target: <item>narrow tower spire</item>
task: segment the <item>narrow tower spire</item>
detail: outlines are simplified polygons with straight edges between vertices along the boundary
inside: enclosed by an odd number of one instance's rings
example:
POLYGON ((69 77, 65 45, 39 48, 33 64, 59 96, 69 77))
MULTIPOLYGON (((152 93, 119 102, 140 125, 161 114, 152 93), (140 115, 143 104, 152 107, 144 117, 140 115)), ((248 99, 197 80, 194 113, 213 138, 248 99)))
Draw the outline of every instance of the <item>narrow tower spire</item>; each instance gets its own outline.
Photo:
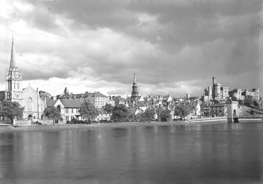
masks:
POLYGON ((15 65, 14 51, 14 38, 12 34, 12 41, 11 52, 10 65, 10 69, 12 69, 15 65))
POLYGON ((136 73, 134 73, 134 76, 133 83, 136 84, 136 73))
POLYGON ((139 96, 138 87, 136 81, 136 73, 134 73, 133 83, 132 88, 131 98, 131 102, 135 103, 136 104, 138 100, 139 96))

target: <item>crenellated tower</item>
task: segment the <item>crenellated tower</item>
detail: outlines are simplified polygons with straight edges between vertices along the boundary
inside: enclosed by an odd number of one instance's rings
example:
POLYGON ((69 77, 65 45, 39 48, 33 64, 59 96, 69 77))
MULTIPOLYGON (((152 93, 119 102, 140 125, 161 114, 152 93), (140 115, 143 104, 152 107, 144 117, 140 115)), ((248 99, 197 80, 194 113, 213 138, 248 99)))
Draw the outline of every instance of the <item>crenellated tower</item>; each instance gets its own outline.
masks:
POLYGON ((22 104, 22 88, 21 83, 22 77, 21 72, 16 65, 15 61, 14 48, 14 38, 12 38, 11 53, 10 64, 9 69, 6 74, 6 80, 7 82, 5 100, 15 101, 21 104, 22 104))

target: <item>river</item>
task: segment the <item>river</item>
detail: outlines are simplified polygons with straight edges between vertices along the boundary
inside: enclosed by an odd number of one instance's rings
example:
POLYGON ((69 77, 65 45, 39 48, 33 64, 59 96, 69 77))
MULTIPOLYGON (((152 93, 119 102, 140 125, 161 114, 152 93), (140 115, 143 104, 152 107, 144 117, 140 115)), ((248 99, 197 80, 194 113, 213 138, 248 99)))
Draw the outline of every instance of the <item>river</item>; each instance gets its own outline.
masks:
POLYGON ((108 127, 92 129, 86 129, 51 131, 37 131, 0 133, 0 184, 54 184, 85 184, 108 184, 167 184, 173 183, 184 184, 228 184, 263 183, 263 122, 258 122, 250 123, 177 126, 173 125, 126 127, 114 128, 108 127))

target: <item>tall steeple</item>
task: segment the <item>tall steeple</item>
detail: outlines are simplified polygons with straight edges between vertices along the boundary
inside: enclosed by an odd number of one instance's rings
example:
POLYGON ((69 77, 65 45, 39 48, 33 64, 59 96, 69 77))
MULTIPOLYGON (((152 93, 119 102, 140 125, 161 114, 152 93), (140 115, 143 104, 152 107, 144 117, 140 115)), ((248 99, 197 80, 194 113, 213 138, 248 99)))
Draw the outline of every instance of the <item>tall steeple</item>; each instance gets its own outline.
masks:
POLYGON ((6 78, 7 84, 6 95, 5 95, 7 100, 16 101, 18 102, 21 101, 21 97, 22 89, 20 82, 21 82, 22 78, 21 72, 16 65, 15 61, 14 44, 14 39, 12 35, 12 40, 11 51, 10 64, 8 72, 7 70, 6 78))
POLYGON ((15 67, 15 62, 14 49, 14 38, 12 35, 12 39, 11 52, 10 65, 9 71, 10 70, 14 67, 15 67))
POLYGON ((134 84, 136 84, 136 73, 134 73, 133 85, 134 84))
POLYGON ((133 83, 131 97, 131 102, 135 103, 136 104, 139 98, 138 85, 137 87, 136 78, 136 73, 134 73, 133 83))

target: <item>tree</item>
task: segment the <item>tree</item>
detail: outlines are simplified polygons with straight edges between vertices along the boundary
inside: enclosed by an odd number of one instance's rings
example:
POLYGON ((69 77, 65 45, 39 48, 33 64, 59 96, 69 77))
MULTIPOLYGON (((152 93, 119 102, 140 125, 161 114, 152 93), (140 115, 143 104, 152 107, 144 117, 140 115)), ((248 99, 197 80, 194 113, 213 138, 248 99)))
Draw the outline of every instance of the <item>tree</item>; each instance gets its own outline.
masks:
POLYGON ((164 109, 160 106, 156 109, 156 112, 158 117, 158 121, 162 120, 161 119, 161 114, 164 109))
POLYGON ((160 115, 161 121, 170 121, 171 119, 171 111, 167 109, 162 111, 161 111, 160 115))
POLYGON ((54 120, 53 121, 53 126, 55 122, 55 120, 59 120, 61 118, 61 114, 59 110, 60 109, 58 109, 55 107, 47 107, 46 109, 45 107, 44 114, 47 118, 54 120))
POLYGON ((155 117, 155 113, 154 109, 151 109, 147 108, 144 113, 144 117, 149 120, 147 121, 149 122, 155 118, 154 115, 155 117))
POLYGON ((97 117, 99 113, 98 111, 93 104, 89 101, 84 101, 86 102, 82 103, 80 110, 80 115, 84 117, 84 118, 89 120, 89 123, 92 119, 92 121, 97 117))
POLYGON ((21 105, 17 102, 13 102, 6 100, 5 100, 1 103, 0 104, 0 116, 9 118, 10 119, 12 124, 13 124, 14 117, 15 118, 21 118, 23 116, 23 112, 24 108, 20 106, 21 105))
POLYGON ((127 118, 128 114, 128 108, 123 104, 118 105, 120 106, 116 106, 113 108, 112 115, 112 119, 115 121, 121 121, 125 118, 127 118))
POLYGON ((111 114, 113 110, 114 107, 110 104, 106 104, 104 107, 104 110, 109 114, 111 114))
POLYGON ((247 96, 246 97, 244 102, 244 106, 245 105, 249 107, 253 106, 253 97, 249 95, 247 96))
POLYGON ((176 106, 174 110, 174 115, 179 116, 184 118, 190 114, 190 107, 185 105, 180 105, 182 106, 176 106))

